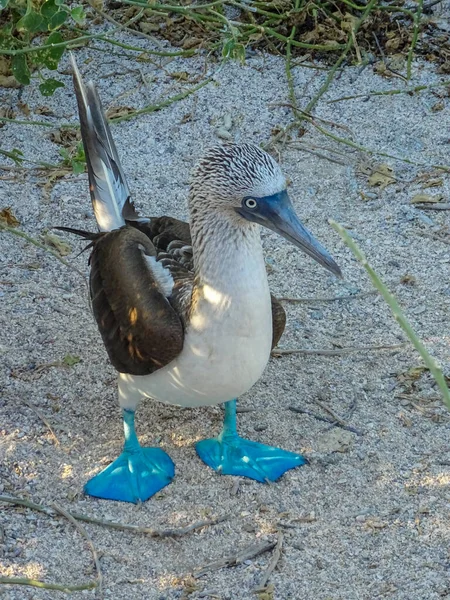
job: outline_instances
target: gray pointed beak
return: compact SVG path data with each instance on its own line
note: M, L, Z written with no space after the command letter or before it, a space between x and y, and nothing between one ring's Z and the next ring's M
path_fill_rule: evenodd
M296 214L286 190L278 194L262 198L244 198L241 207L235 210L246 219L257 223L277 233L299 248L328 270L338 277L342 277L342 273L340 268L325 248L321 245L301 222Z

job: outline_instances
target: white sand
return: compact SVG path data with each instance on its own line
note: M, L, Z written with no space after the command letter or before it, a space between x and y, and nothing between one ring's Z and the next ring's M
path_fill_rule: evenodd
M254 411L239 416L240 433L257 440L305 453L311 465L288 473L271 487L244 480L234 494L235 478L217 475L197 459L193 443L220 430L220 408L184 410L145 401L139 410L136 423L142 444L159 444L176 461L176 481L141 507L83 497L82 483L116 457L122 445L121 421L116 398L115 377L88 306L87 290L81 277L47 253L10 234L0 234L1 397L0 402L0 490L48 505L55 501L68 510L117 521L154 527L181 526L206 517L230 514L228 521L181 538L160 540L86 524L101 558L106 600L165 600L188 597L189 574L198 567L262 540L275 540L277 528L284 532L283 554L271 578L275 599L318 600L438 600L450 597L449 569L450 446L448 417L432 379L424 373L410 394L396 375L422 363L414 350L367 352L338 356L288 356L272 360L262 378L239 404ZM292 181L291 195L304 222L330 250L343 268L345 281L339 282L273 233L264 233L273 292L282 296L327 298L372 290L364 273L326 221L331 217L347 226L398 298L415 328L448 372L450 367L449 324L450 289L449 248L442 242L421 236L449 225L449 212L418 211L409 202L416 193L442 194L449 201L449 174L439 172L440 186L426 190L418 175L433 172L433 164L450 165L450 103L443 87L413 95L381 96L327 104L336 97L404 87L402 79L382 79L369 68L346 67L319 103L315 115L341 124L332 132L377 151L410 159L414 164L379 158L394 168L396 183L383 190L369 186L363 168L377 159L330 141L311 126L299 141L345 163L340 165L288 145L281 150L283 168ZM113 132L138 208L145 214L185 217L188 172L205 147L217 140L215 130L231 112L233 139L266 142L275 126L291 122L291 110L273 105L288 101L283 59L254 55L245 66L227 63L208 87L162 111L114 126ZM93 579L92 558L85 541L67 520L1 504L0 574L73 584ZM404 337L380 297L372 296L338 302L287 304L288 324L279 347L322 349L399 343ZM4 170L0 184L0 207L11 206L24 231L36 237L54 224L94 229L86 176L69 176L56 184L48 201L42 192L45 175ZM186 88L155 66L85 49L76 53L82 72L96 81L105 105L141 107L158 102ZM199 579L189 599L249 600L271 558L264 554L237 567L211 572ZM2 149L20 148L28 158L59 162L58 148L42 127L7 124L0 131ZM41 97L35 85L25 88L22 98L32 110L28 118L57 123L77 120L70 76L63 75L66 87L49 100ZM324 81L327 72L295 67L295 87L300 106L305 106ZM292 404L327 417L315 400L323 401L363 434L358 436L286 409ZM57 592L0 585L0 599L40 600L63 597ZM440 81L434 66L414 61L412 85ZM188 71L192 77L202 74L203 58L171 61L168 72ZM60 360L69 352L82 360L72 368L52 367L35 372L34 367ZM83 244L63 235L74 249L69 261L87 274L87 254L74 258ZM61 444L56 446L48 428L22 400L32 403L51 423ZM1 102L17 110L18 90L0 90ZM55 112L47 118L36 111L43 104ZM444 110L433 113L438 94L442 95ZM406 274L415 277L415 286L399 283ZM94 597L94 592L78 592L72 598ZM313 522L295 521L310 514ZM122 37L137 46L144 41Z

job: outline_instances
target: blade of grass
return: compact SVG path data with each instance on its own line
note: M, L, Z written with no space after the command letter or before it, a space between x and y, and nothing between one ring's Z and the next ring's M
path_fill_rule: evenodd
M409 94L411 95L417 92L438 87L445 87L450 86L450 80L440 82L426 85L418 85L413 87L401 89L388 90L382 91L370 91L366 93L340 97L328 101L325 103L329 104L355 99L362 98L366 98L374 96L387 96L405 94Z
M340 236L366 271L373 284L383 297L390 309L396 321L403 330L422 358L425 364L432 374L442 393L444 402L450 411L450 391L447 385L442 371L436 360L431 356L422 341L415 332L403 312L395 297L394 297L369 263L365 255L351 237L344 227L333 220L329 220L330 224L333 228Z
M321 133L327 137L337 142L345 145L354 149L365 153L369 155L379 156L417 166L429 167L430 165L402 157L364 147L364 146L346 138L335 135L329 131L320 126L311 116L304 113L303 118L310 123ZM438 165L432 164L431 168L441 170L445 172L450 172L450 166L444 165Z
M197 85L171 97L158 104L152 104L123 116L110 119L109 123L118 123L123 121L132 119L140 115L156 112L165 108L176 102L184 99L203 88L212 81L213 81L220 68L218 68L213 75ZM25 125L34 125L55 128L71 128L78 129L80 124L74 123L54 124L38 121L21 121L4 117L0 117L0 122L7 122ZM52 165L45 163L38 163L42 166L49 168L58 168L58 165ZM11 158L8 153L6 155Z
M0 232L5 231L21 238L50 254L63 264L80 275L86 282L86 276L77 268L68 262L63 258L59 254L37 240L30 236L24 232L4 224L0 223Z
M28 586L38 588L59 591L65 593L71 593L77 591L89 590L97 588L97 583L95 582L72 586L71 585L48 583L33 579L26 578L0 577L0 584Z
M412 62L415 47L417 43L420 30L420 24L422 15L423 7L423 0L418 0L417 10L414 14L413 24L414 22L413 31L413 35L410 48L408 53L407 62L407 80L410 80L411 76L411 72Z
M214 78L217 72L216 73L197 85L171 97L157 105L151 105L122 116L110 119L110 123L117 123L131 119L143 114L147 114L155 112L167 107L176 102L184 99L198 91L210 83Z

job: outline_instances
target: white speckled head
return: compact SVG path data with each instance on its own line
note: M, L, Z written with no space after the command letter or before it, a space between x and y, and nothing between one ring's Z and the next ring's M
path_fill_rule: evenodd
M228 205L232 207L239 205L244 197L249 196L264 197L279 193L286 188L286 179L282 173L280 167L272 157L256 145L247 143L243 144L226 144L209 149L193 170L191 185L191 201L195 202L195 198L208 199L210 204L216 207Z
M242 244L243 236L250 232L259 239L259 230L255 228L255 224L271 229L311 256L318 262L337 276L341 276L340 269L328 252L313 236L300 221L286 191L286 180L275 160L268 154L255 145L249 144L228 144L210 149L200 161L193 172L189 203L194 254L194 260L199 264L205 240L211 235L225 237L229 240L240 236Z

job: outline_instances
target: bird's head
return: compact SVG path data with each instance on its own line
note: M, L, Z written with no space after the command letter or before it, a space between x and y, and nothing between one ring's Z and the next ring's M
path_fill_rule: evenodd
M294 210L286 189L286 179L276 161L262 149L252 144L227 144L211 148L198 163L193 172L191 187L191 198L197 200L191 207L191 213L198 209L197 201L205 201L212 204L214 210L232 215L243 226L249 222L256 223L274 231L302 250L335 275L341 277L341 270L328 252L313 236L301 222Z

